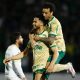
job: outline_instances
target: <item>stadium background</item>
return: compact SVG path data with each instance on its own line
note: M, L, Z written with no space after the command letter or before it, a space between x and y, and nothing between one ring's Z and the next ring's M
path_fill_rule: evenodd
M28 34L32 27L32 18L35 14L39 14L41 6L43 3L48 1L54 3L56 7L56 11L54 15L59 19L62 25L63 33L64 33L64 37L67 49L66 54L66 55L62 61L60 62L63 63L68 63L66 62L70 61L72 62L74 67L77 73L78 72L79 74L80 70L80 20L79 22L80 15L79 17L80 12L79 8L80 2L79 0L0 0L0 73L3 74L4 72L4 65L2 61L3 61L5 53L6 48L10 45L10 41L9 38L10 34L16 31L20 31L23 34L24 42L23 46L21 48L22 51L26 46L28 41ZM32 68L32 53L30 52L28 56L22 59L22 66L25 73L31 73L32 71L31 66Z

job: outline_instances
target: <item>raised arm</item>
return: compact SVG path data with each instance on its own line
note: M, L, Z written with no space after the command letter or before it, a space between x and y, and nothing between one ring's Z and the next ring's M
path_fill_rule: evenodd
M36 41L34 39L34 34L29 34L29 38L31 45L31 46L33 49L36 43Z

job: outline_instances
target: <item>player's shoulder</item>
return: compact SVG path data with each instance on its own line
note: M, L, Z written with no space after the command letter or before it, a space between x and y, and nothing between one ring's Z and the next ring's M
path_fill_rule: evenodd
M16 45L12 44L13 45L9 45L6 51L11 51L17 48Z
M8 47L6 51L6 55L12 55L17 53L20 52L20 51L16 45L13 44L9 46Z
M17 45L13 44L8 47L9 49L13 49L17 47L15 46Z
M60 24L60 23L59 19L55 17L54 22L55 23Z

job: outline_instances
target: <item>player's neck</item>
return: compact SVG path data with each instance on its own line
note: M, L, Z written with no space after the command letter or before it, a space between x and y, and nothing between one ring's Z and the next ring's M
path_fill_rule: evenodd
M20 46L18 42L15 43L18 48L20 47L18 46Z
M42 33L44 31L44 27L42 26L38 29L37 33L38 31L38 34Z
M50 16L49 21L51 21L53 17L54 16Z

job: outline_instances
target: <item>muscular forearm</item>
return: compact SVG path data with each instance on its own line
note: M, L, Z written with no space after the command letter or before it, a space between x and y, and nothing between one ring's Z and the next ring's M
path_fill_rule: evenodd
M49 43L49 38L40 38L40 40L47 43L48 41Z
M54 49L54 51L51 63L54 64L55 64L59 55L59 54L58 50L55 51Z
M59 55L59 53L54 53L51 63L55 64Z
M33 39L30 39L31 43L31 47L34 48L34 47L36 43L37 42Z
M29 48L26 47L23 52L22 54L24 55L21 57L27 56L30 46Z
M56 37L49 37L47 38L40 38L40 40L47 44L52 44L55 38Z

